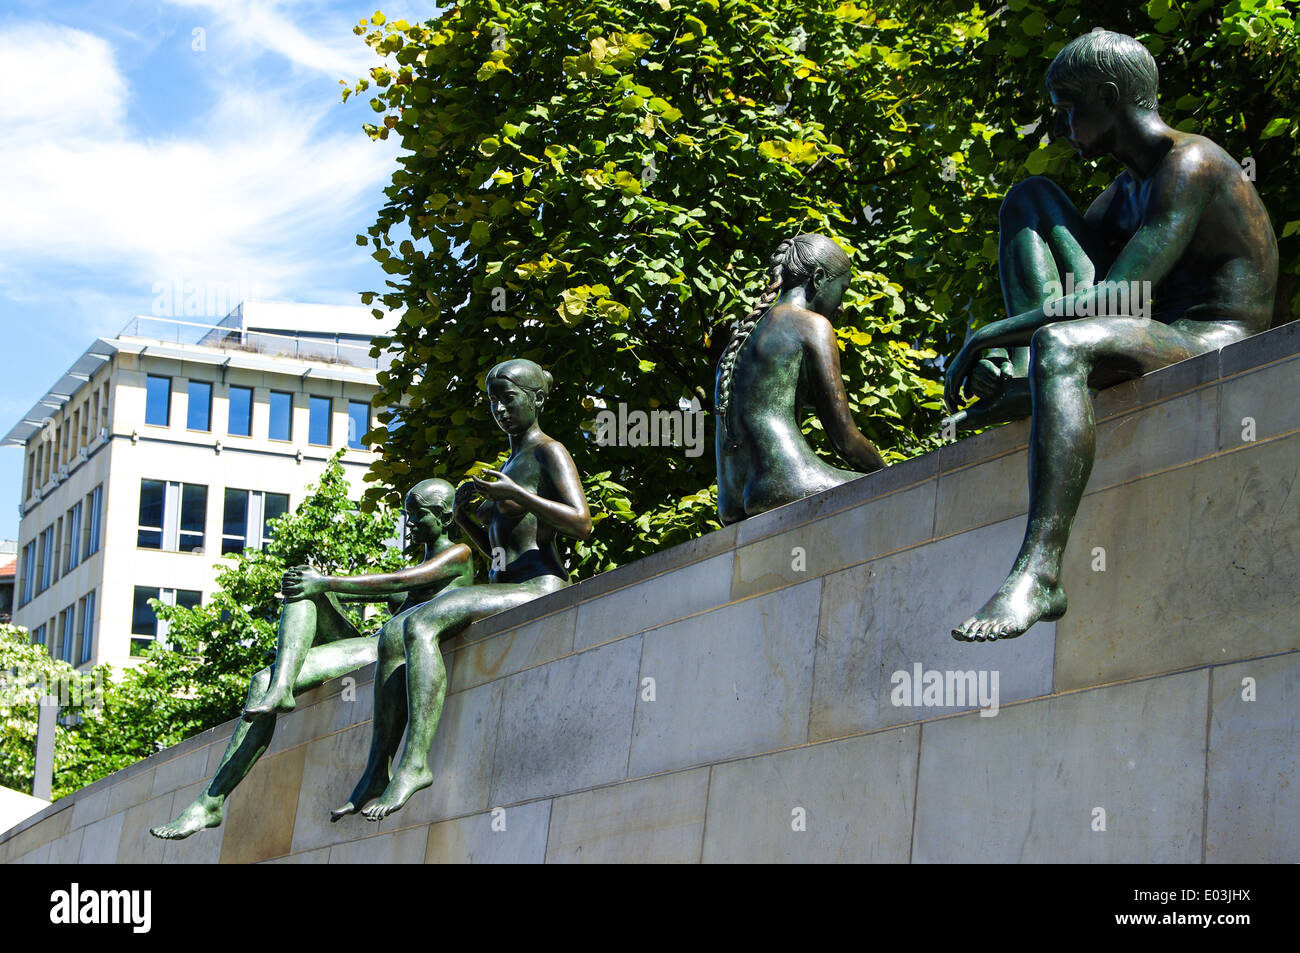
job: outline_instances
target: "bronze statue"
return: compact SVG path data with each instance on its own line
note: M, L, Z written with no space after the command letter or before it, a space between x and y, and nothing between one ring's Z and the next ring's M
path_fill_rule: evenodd
M150 830L155 837L180 840L202 829L221 825L226 798L248 773L270 743L277 713L294 709L294 695L376 661L385 632L399 632L413 609L439 592L473 584L473 569L469 547L451 542L447 535L453 517L454 489L447 481L435 479L421 482L410 491L404 504L411 541L424 546L424 560L416 567L395 572L348 577L327 577L306 566L286 571L281 585L285 599L280 618L278 650L274 667L261 670L250 681L247 707L207 788L170 823ZM393 614L376 637L363 636L343 612L340 602L373 602L389 600Z
M1110 154L1127 167L1082 216L1052 181L1035 176L1012 188L1001 209L1000 269L1009 316L977 330L948 367L945 397L954 412L964 388L982 399L950 420L980 424L1032 413L1029 465L1030 500L1027 532L1009 577L983 608L952 631L959 641L987 641L1018 636L1038 621L1060 619L1068 606L1060 575L1062 553L1094 460L1095 425L1089 387L1105 386L1226 345L1267 328L1272 314L1278 262L1276 242L1267 212L1239 164L1211 140L1166 126L1156 110L1157 68L1151 54L1132 37L1098 30L1069 42L1048 68L1047 87L1058 116L1056 135L1066 134L1085 160Z
M492 479L475 478L456 490L453 513L470 542L491 561L490 583L443 593L404 616L400 626L387 627L379 641L371 748L363 774L346 804L332 812L333 821L361 810L367 819L376 821L401 808L415 792L433 783L427 762L441 714L447 686L440 641L464 630L471 622L524 603L570 584L569 576L555 546L557 533L587 540L593 526L579 475L566 447L540 430L537 419L552 384L552 376L530 360L516 359L497 364L485 378L494 420L509 435L510 455L502 470L484 470ZM390 778L390 767L405 729L406 741L401 760ZM483 498L471 515L473 497Z
M850 413L840 369L838 342L830 319L839 313L843 294L851 278L850 260L833 241L819 234L807 234L782 242L769 260L771 281L750 313L738 323L717 368L715 407L717 416L716 447L719 516L725 525L844 483L885 466L874 445L859 431ZM805 409L813 407L832 443L853 470L839 469L817 456L802 435L800 424Z

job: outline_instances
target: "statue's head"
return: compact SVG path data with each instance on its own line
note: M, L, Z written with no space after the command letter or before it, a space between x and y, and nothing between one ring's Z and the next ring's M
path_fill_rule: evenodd
M773 279L779 280L783 289L801 285L807 286L808 308L828 318L834 317L840 309L843 296L851 278L851 263L844 251L832 240L822 234L808 233L783 242L771 259Z
M405 500L405 509L408 530L413 541L426 544L434 541L445 532L451 522L455 488L445 480L433 478L422 481L410 489Z
M1157 109L1158 73L1154 58L1144 46L1132 37L1100 29L1071 40L1057 55L1047 71L1047 87L1057 114L1055 135L1066 135L1086 159L1110 152L1114 146L1115 120L1121 112L1134 109L1152 111Z
M501 429L511 435L525 432L536 422L553 382L551 374L532 361L525 359L511 359L495 365L488 373L485 381L493 418Z

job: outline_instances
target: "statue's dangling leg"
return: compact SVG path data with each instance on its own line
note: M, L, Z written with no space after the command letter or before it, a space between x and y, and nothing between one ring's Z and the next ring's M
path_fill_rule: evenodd
M153 835L167 839L182 839L202 829L217 826L223 821L225 800L267 750L274 731L277 716L273 713L252 721L239 719L215 773L207 787L169 824L152 829ZM375 661L377 654L376 639L358 636L311 648L301 665L296 689L304 691ZM265 668L255 674L250 683L247 697L250 702L264 697L271 680L271 668Z
M369 820L378 820L401 808L414 793L432 783L428 760L441 716L447 688L447 677L440 642L466 629L471 622L532 600L563 584L555 577L540 577L523 583L480 585L448 592L412 610L404 621L407 695L406 741L402 756L383 795L362 812Z
M371 743L367 760L362 776L344 805L331 811L332 822L356 812L386 790L390 779L390 766L399 746L407 718L407 670L403 632L405 620L414 609L410 609L389 620L380 631L378 639L377 660L373 688L374 698Z

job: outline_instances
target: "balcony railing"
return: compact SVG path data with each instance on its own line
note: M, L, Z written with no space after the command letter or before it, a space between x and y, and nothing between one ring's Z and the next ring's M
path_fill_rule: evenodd
M226 351L235 351L345 365L361 368L384 368L392 363L394 355L385 351L377 358L372 357L370 345L303 333L289 334L250 330L222 324L208 324L164 318L138 317L127 323L120 335L159 342L208 347Z

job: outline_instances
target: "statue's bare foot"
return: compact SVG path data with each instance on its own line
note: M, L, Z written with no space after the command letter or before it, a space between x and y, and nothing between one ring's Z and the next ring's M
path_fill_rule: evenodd
M1049 585L1032 573L1013 573L996 593L978 612L952 631L953 637L959 641L980 642L1018 637L1039 621L1055 621L1065 614L1067 605L1066 592L1060 584Z
M157 838L173 840L181 840L203 829L217 827L222 823L223 812L220 804L205 796L201 796L185 808L171 823L149 829L150 833Z
M364 806L382 794L388 786L389 782L387 771L373 771L367 770L344 805L331 811L331 822L336 822L346 816L357 813Z
M377 821L402 808L412 795L418 791L431 785L433 780L433 774L426 767L417 771L398 771L379 800L365 809L363 813L368 820Z
M295 709L296 704L291 691L280 691L272 687L257 705L250 705L244 709L242 716L245 720L250 722L269 715L278 713L283 714L291 712Z

